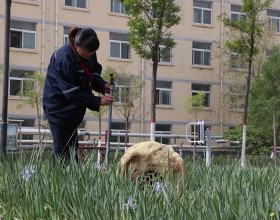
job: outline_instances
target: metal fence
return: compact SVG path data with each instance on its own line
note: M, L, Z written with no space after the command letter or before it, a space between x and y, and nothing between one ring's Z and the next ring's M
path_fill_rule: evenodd
M51 138L50 129L41 129L40 131L42 136L41 141L38 138L39 130L30 128L18 128L18 145L17 149L35 149L41 146L48 148L53 147L53 143ZM176 150L180 152L185 151L192 151L194 145L188 142L188 139L194 138L194 135L190 135L166 134L155 134L155 138L166 138L170 139L171 146ZM97 149L97 141L99 136L99 132L90 132L82 130L78 130L78 136L83 140L79 140L79 148L84 149ZM222 141L220 136L213 137L213 139L219 138L218 142L222 142L216 146L211 146L211 151L218 151L231 152L236 151L237 147L235 146L231 146L228 144L223 144L228 141ZM110 142L110 148L113 150L117 148L123 151L125 147L133 146L136 143L129 143L125 146L125 143L119 142ZM127 137L138 137L144 139L149 140L151 134L135 133L127 133ZM200 144L196 144L196 148L197 152L206 152L206 141L204 145ZM112 132L111 135L112 136L122 137L126 135L125 133ZM21 138L25 135L31 135L38 139L28 140ZM106 143L101 141L101 148L105 149ZM106 132L101 132L101 136L105 138Z

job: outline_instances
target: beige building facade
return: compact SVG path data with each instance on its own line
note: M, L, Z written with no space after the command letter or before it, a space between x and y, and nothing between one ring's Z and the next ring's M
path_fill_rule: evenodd
M11 10L11 28L10 69L8 107L8 118L24 120L23 127L35 127L36 109L27 106L18 110L17 105L23 102L17 93L24 90L24 81L28 79L28 75L35 71L41 71L46 73L50 57L55 50L67 42L67 32L71 26L92 27L98 34L101 44L97 53L98 59L105 70L108 66L135 74L145 82L138 105L139 109L139 117L132 122L130 131L134 133L150 133L150 115L152 68L152 62L141 59L130 46L127 34L129 29L127 25L128 17L124 12L125 10L119 2L115 0L13 0ZM243 16L240 10L241 0L219 0L207 1L185 0L175 0L181 7L180 14L182 18L180 25L172 28L173 37L176 42L176 47L170 50L171 57L162 57L158 68L157 87L156 129L157 133L175 134L182 135L186 134L186 125L190 122L201 120L205 121L206 126L211 127L214 135L223 135L224 131L242 123L242 108L233 108L224 100L231 81L225 77L225 65L222 61L218 48L223 44L224 40L225 29L217 17L224 12L233 18ZM196 114L185 107L186 99L199 91L204 91L206 95L205 105L204 109ZM264 12L264 17L267 17L276 28L275 41L279 43L280 35L280 0L275 0L271 9ZM0 36L0 65L3 65L4 55L5 1L1 0L0 5ZM98 131L98 119L89 113L85 118L84 128L88 131ZM124 122L113 109L112 129L121 132L124 128ZM107 113L102 118L102 131L107 130ZM0 94L4 90L1 80L0 87ZM169 140L162 139L157 141L169 142Z

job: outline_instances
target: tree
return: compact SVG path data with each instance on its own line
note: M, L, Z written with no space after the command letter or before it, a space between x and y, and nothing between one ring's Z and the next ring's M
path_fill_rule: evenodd
M202 91L199 91L198 93L187 98L184 104L186 110L192 112L190 113L194 113L194 119L196 122L197 118L197 112L201 111L203 110L206 96L206 93Z
M276 164L276 147L279 142L280 125L278 121L280 113L280 99L279 101L280 93L280 47L274 47L272 53L272 54L262 66L261 73L255 80L252 84L250 102L250 112L249 116L251 121L253 125L261 128L264 130L269 130L273 135L273 144L274 158Z
M202 91L200 91L196 94L191 96L186 99L184 104L186 110L192 112L190 113L194 113L194 120L196 123L197 119L197 114L198 112L203 110L205 101L206 93ZM193 163L197 162L196 161L196 125L194 125L194 140L193 157Z
M100 110L97 112L93 111L91 114L95 117L97 117L99 121L99 140L101 140L101 120L103 115L107 113L108 109L108 106L100 106ZM112 74L116 73L115 69L111 68L113 67L107 66L104 70L102 75L103 79L109 82L110 78L110 74ZM98 97L99 96L102 94L98 93Z
M245 108L243 116L243 134L242 143L241 162L241 166L245 165L246 134L248 114L248 106L250 90L251 78L253 74L253 63L256 56L260 53L259 44L264 35L266 26L266 20L262 20L260 17L261 13L270 7L272 3L272 0L266 0L264 3L260 0L242 0L242 7L241 11L246 15L246 19L241 19L234 21L230 18L222 17L223 24L236 34L234 38L225 41L225 45L228 50L237 54L243 57L248 64L247 70L246 83L245 103L244 108Z
M17 105L17 108L24 108L25 106L29 106L33 108L36 108L37 116L37 122L39 133L39 139L41 143L41 137L42 117L42 98L44 89L45 79L45 78L41 72L34 72L30 78L29 76L29 80L25 80L24 83L24 88L23 92L19 92L18 96L19 95L22 99L23 103Z
M180 7L171 0L121 0L126 8L126 13L130 15L128 23L129 29L129 36L130 44L141 58L148 60L152 60L153 64L152 79L151 106L151 141L155 140L156 105L156 84L158 64L160 56L165 55L166 50L160 48L161 45L168 49L174 47L175 43L171 36L170 28L180 23L181 17L177 15L180 11Z
M111 67L108 67L105 72L109 75L116 72L117 76L115 80L116 85L116 89L114 93L115 101L113 107L117 114L121 118L125 121L126 128L125 139L125 148L127 148L128 136L128 132L130 129L132 121L141 116L141 114L139 111L140 107L140 103L138 100L141 95L141 90L143 86L143 83L140 76L138 77L134 74L128 73L123 70L118 71Z
M264 129L260 126L255 126L255 125L251 123L248 125L247 132L247 140L246 153L249 155L266 155L269 153L272 142L272 135L268 129ZM223 137L228 140L232 141L236 141L240 143L241 144L234 144L237 148L241 149L242 141L242 126L237 126L236 128L227 130L224 135Z

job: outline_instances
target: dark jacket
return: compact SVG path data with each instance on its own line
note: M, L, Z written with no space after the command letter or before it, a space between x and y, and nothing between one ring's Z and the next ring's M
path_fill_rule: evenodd
M102 79L100 75L103 67L97 61L96 53L94 53L90 59L86 60L80 57L70 45L66 44L57 50L51 57L47 72L44 90L43 101L43 109L48 120L59 125L75 128L82 122L87 108L98 112L100 107L101 97L95 97L90 88L91 85L93 90L104 94L104 86L107 82ZM92 78L87 74L80 63L81 59L92 75Z

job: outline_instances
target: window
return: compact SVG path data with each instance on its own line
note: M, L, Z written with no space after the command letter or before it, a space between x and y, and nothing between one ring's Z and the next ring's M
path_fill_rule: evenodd
M87 8L87 0L65 0L65 5L68 6L76 7L81 8Z
M273 52L273 50L271 49L267 49L266 52L266 56L268 57L272 56Z
M231 5L231 21L235 22L239 20L246 20L247 17L246 14L241 12L242 7L239 5Z
M161 135L167 134L171 134L172 129L172 125L168 124L156 124L155 127L155 134L163 134ZM157 138L156 136L155 141L163 144L171 144L170 138L158 137Z
M63 29L64 27L63 40L63 44L65 44L69 43L69 39L68 34L71 28L71 27L64 26Z
M171 48L170 48L163 46L160 45L159 48L159 62L167 63L171 63L172 61L172 52Z
M24 120L21 125L22 127L31 128L35 128L35 120L33 119L24 119ZM32 134L24 134L23 136L22 134L22 139L25 140L32 140L34 139L34 135Z
M30 49L35 49L36 41L36 23L27 22L15 21L11 21L10 26L11 27L10 30L10 46L15 48Z
M13 124L17 124L19 127L21 124L21 127L25 127L34 128L35 126L35 119L27 119L17 118L9 117L8 121L11 121L8 123Z
M275 28L276 33L277 32L280 32L280 10L267 10L268 22L268 23L271 27Z
M201 1L193 1L193 21L194 23L205 24L212 24L212 4L211 2Z
M118 84L117 89L115 93L115 102L120 103L129 103L131 101L130 94L130 88L127 86L119 85Z
M156 104L159 105L166 105L170 106L171 104L171 100L172 86L172 82L164 81L157 81L156 84Z
M211 87L210 85L202 84L192 84L192 96L197 95L199 91L203 91L205 94L204 108L205 107L210 107L210 99L211 91Z
M231 53L230 58L230 67L236 69L246 69L247 67L247 62L242 58L241 54L235 53Z
M195 40L192 44L192 64L194 65L198 65L211 66L211 43L199 42L195 42Z
M111 125L111 132L114 133L124 133L126 132L125 123L116 122L112 122ZM125 136L111 136L110 140L111 142L124 143L125 141ZM127 141L128 143L129 141L129 136Z
M119 13L124 14L125 14L125 8L122 3L123 2L121 2L118 0L111 0L111 12Z
M232 109L244 109L245 105L245 85L233 85L229 87L229 107Z
M19 93L24 94L25 90L27 89L28 81L30 81L33 74L34 73L30 71L16 70L11 70L9 79L10 83L9 88L9 94L12 96L18 96L21 94ZM35 84L32 85L35 87Z
M129 44L128 35L127 34L111 33L110 34L110 57L114 57L124 59L130 59L130 48Z
M27 119L13 118L9 118L9 120L11 120L10 124L17 124L19 129L20 124L21 126L21 128L35 128L35 119ZM22 137L21 135L22 140L32 140L34 139L34 135L32 134L22 134ZM19 120L22 120L20 123ZM14 120L16 121L13 121Z

